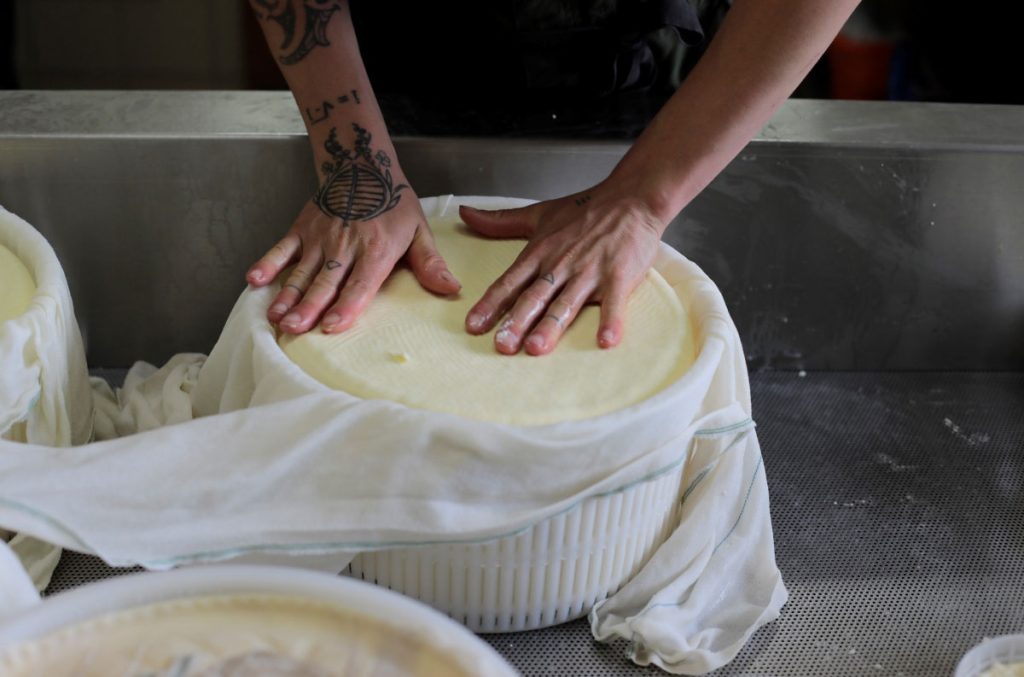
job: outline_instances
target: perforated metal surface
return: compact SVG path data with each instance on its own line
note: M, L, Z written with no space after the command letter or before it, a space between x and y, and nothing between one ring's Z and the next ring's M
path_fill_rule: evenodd
M754 403L770 490L778 561L792 596L780 619L759 631L734 661L715 675L770 675L774 677L893 675L916 676L950 675L959 657L982 637L1024 630L1024 374L913 374L823 373L817 374L763 373L751 375ZM599 676L662 674L655 669L634 667L623 658L624 644L601 645L592 640L585 620L543 630L483 637L526 675L578 675ZM51 586L51 593L115 574L93 558L66 553Z

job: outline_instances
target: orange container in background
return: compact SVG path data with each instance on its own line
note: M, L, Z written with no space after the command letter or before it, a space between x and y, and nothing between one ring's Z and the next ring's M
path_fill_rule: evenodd
M888 85L896 42L884 40L859 39L840 33L829 47L826 53L830 78L830 96L835 99L888 99Z

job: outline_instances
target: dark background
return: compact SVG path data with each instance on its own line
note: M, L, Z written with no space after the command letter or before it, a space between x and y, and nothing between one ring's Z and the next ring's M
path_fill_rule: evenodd
M688 3L710 37L728 9L730 0L517 0L425 2L352 1L352 9L364 58L393 134L633 138L700 58L705 43L687 45L676 30L651 19L662 7ZM0 0L0 89L277 89L285 86L245 0ZM865 0L826 54L796 91L795 97L1024 104L1024 77L1020 75L1019 33L1011 3L980 3L975 7L943 0ZM630 80L621 74L635 60L640 75Z

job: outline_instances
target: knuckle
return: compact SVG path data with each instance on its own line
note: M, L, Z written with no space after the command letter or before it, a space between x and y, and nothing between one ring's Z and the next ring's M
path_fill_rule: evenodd
M424 256L422 260L422 264L424 268L438 268L446 266L444 260L437 252L431 252Z
M513 278L506 274L498 278L491 287L492 292L503 295L510 294L517 288L517 286Z
M550 309L551 307L552 312L560 316L566 315L572 311L576 304L575 299L573 301L563 298L559 298L551 304Z
M322 277L318 277L312 284L307 292L307 296L318 297L333 292L336 287L335 283Z
M521 296L522 299L532 304L545 302L549 297L549 294L543 289L536 287L529 287Z
M361 295L365 294L371 291L371 283L365 278L353 278L346 285L347 290L352 294Z
M377 258L382 257L388 252L388 243L386 239L379 234L376 233L369 236L366 240L363 247L365 256Z
M286 283L275 298L274 303L291 301L291 299L300 297L303 295L303 291L296 286L290 283Z
M621 268L617 266L606 272L603 276L605 279L607 286L613 289L621 288L627 286L628 282L628 278L625 272Z

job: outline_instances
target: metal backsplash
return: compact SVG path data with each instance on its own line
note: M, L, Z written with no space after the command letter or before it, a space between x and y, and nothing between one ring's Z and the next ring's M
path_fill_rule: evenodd
M751 368L854 370L1024 370L1024 109L1015 107L802 101L790 101L713 184L672 224L664 239L702 266L720 286L742 335ZM67 272L92 366L122 367L139 358L159 363L175 352L210 350L239 291L248 265L283 233L313 189L315 176L301 121L289 94L273 92L0 92L0 204L31 222L52 242ZM547 198L577 190L603 178L627 149L624 143L562 140L405 138L395 141L401 162L420 196L447 193Z

